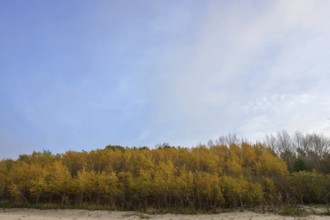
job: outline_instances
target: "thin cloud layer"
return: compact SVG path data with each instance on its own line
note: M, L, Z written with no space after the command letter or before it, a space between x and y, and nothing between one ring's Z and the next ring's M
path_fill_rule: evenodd
M330 5L329 1L256 1L229 2L221 1L165 2L144 1L137 3L102 1L91 3L70 2L54 5L40 1L30 4L1 3L0 44L0 104L1 157L12 157L35 150L49 149L55 152L63 152L67 150L86 150L111 144L150 146L165 142L176 145L193 145L229 133L234 133L252 140L261 139L267 134L281 130L330 133L329 109L330 105L327 98L330 93L329 85L330 29L328 22Z
M290 131L301 130L305 132L319 131L322 126L322 132L329 132L325 127L325 116L329 106L323 107L323 114L315 106L326 105L325 99L327 92L328 73L326 60L329 52L323 48L329 46L326 40L329 36L329 25L324 22L329 17L327 13L328 3L309 1L298 2L277 1L279 2L254 4L246 2L239 5L211 5L202 25L194 33L195 38L189 47L179 47L170 54L165 67L161 66L159 71L170 69L164 97L158 105L163 106L172 106L170 110L164 107L159 110L161 115L168 115L163 120L173 120L173 138L177 144L188 141L183 136L193 137L191 141L202 140L222 134L231 132L254 139L261 138L267 133L271 133L284 128ZM190 133L181 136L177 134L183 131ZM263 108L261 112L252 111L257 108ZM251 109L247 112L245 109L249 104Z

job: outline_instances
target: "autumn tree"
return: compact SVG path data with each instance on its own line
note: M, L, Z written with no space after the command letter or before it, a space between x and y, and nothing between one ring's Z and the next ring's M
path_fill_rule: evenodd
M282 203L328 203L330 199L330 166L329 143L327 138L319 135L297 133L292 138L284 131L275 136L268 136L268 144L257 143L253 144L244 140L240 140L234 135L220 138L205 145L201 144L193 148L177 147L164 144L152 149L146 147L132 148L111 145L104 148L81 152L69 151L65 153L54 155L50 151L34 152L29 155L22 155L16 160L0 160L0 201L23 204L27 206L34 204L56 204L60 206L77 206L87 205L108 207L109 209L146 210L153 208L160 210L175 210L179 212L188 209L208 211L217 211L223 208L238 208L243 209L256 206L271 207L275 212Z

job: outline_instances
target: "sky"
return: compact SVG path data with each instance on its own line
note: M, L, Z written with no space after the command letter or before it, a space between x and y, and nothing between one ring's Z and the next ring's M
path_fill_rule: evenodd
M21 154L29 154L35 151L49 150L54 153L63 153L69 150L87 151L108 145L137 146L154 146L165 142L175 146L194 146L230 133L252 140L262 140L265 136L284 129L291 133L298 130L304 133L320 133L330 137L330 0L276 0L272 1L244 0L227 1L223 0L119 0L0 0L0 158L16 158Z

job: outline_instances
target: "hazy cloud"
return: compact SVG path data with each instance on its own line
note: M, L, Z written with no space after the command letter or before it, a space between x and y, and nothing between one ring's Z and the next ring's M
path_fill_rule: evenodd
M49 148L57 152L73 149L89 149L110 144L135 145L153 145L164 142L177 145L193 145L229 133L236 133L240 136L255 139L286 128L290 133L298 129L304 132L318 131L330 135L328 96L330 92L329 64L330 50L329 38L330 34L329 16L330 2L321 0L284 1L243 1L239 2L213 1L197 1L163 2L145 1L130 4L101 1L93 4L83 3L77 7L76 3L54 5L44 2L38 5L26 5L26 9L7 4L0 8L0 35L3 39L0 43L0 95L1 100L0 117L2 135L0 148L5 149L22 144L26 150ZM16 154L7 149L3 156ZM24 28L16 22L24 19ZM62 11L63 18L57 15ZM20 143L14 137L20 137Z

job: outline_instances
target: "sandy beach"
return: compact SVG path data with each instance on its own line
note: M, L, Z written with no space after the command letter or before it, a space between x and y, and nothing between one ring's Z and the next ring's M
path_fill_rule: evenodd
M304 217L296 217L282 216L269 213L265 214L261 214L247 211L245 212L236 212L216 214L187 215L169 214L160 214L152 215L135 212L104 211L71 210L47 210L25 209L0 209L0 220L56 220L60 219L65 220L89 220L116 219L135 220L142 219L165 220L227 220L225 219L234 220L241 220L245 219L250 220L293 220L298 219L319 220L323 220L330 219L330 216L318 216L312 215Z

